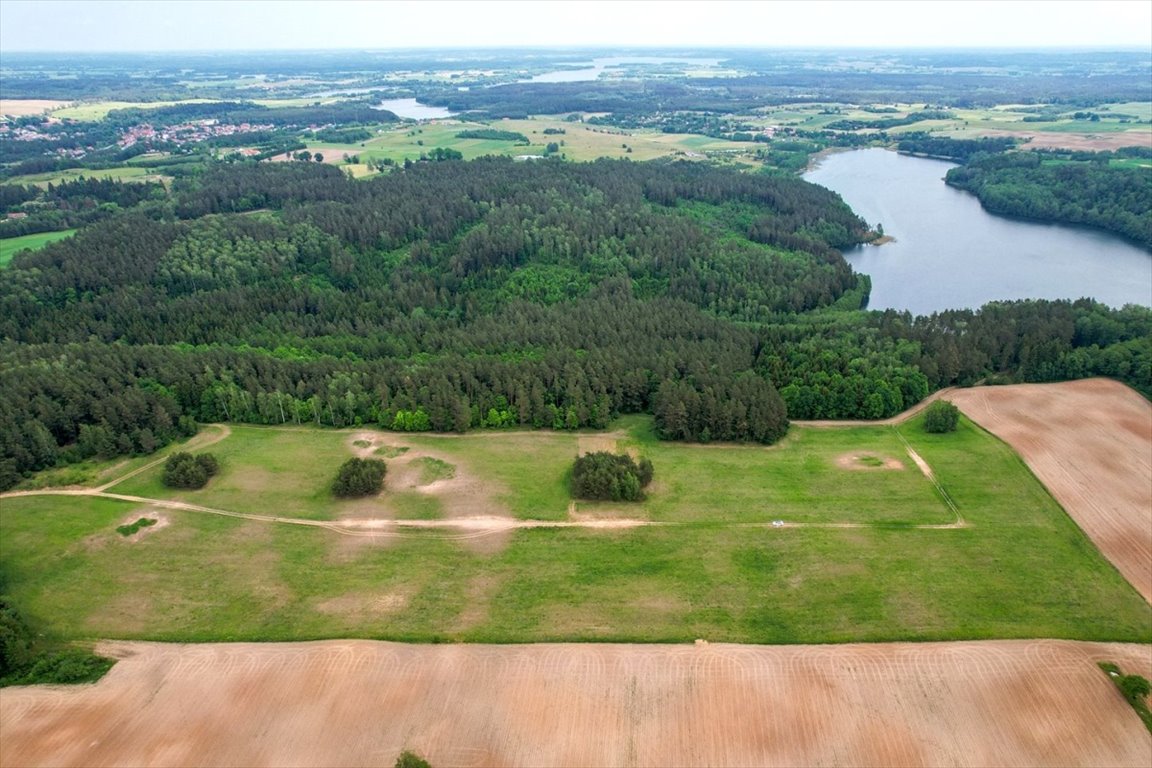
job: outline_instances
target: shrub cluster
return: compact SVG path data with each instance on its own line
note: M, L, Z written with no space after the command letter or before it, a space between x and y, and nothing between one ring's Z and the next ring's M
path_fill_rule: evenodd
M379 492L382 488L386 470L385 462L378 459L368 459L352 458L341 464L332 487L333 495L344 498L373 495Z
M162 478L162 482L168 487L190 489L198 489L203 487L211 477L218 473L219 467L217 459L211 454L202 454L194 455L184 452L175 452L165 462Z
M0 686L34 684L38 683L57 684L89 682L99 679L115 662L80 649L60 647L43 640L43 636L33 631L4 597L0 597Z
M931 433L944 433L956 431L959 419L959 409L949 401L943 400L936 400L927 407L925 414L925 430Z
M607 452L593 452L578 458L573 467L571 479L571 492L574 497L589 500L635 501L644 499L643 489L652 481L653 467L649 459L642 459L637 463L631 456L614 454Z
M142 528L155 525L158 521L151 518L139 518L134 523L118 526L116 530L122 536L127 537L134 534Z

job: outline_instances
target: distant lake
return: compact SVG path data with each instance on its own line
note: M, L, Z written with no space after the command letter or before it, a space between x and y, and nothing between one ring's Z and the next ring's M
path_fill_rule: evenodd
M559 70L538 75L519 82L539 83L578 82L596 80L605 69L621 66L627 64L646 64L655 65L673 63L695 64L706 67L717 67L722 60L693 57L655 57L635 56L633 57L605 57L592 59L588 68L564 70Z
M442 107L430 106L418 103L415 98L383 100L373 108L394 112L399 117L418 120L447 118L452 117L456 114Z
M1093 298L1114 308L1129 303L1152 306L1152 254L1115 236L1091 229L1015 220L988 214L972 194L949 187L941 180L953 163L901 155L878 148L831 154L803 178L835 191L873 227L879 223L896 241L879 246L859 246L844 253L854 270L872 276L871 309L907 310L916 315L947 309L976 308L993 300Z

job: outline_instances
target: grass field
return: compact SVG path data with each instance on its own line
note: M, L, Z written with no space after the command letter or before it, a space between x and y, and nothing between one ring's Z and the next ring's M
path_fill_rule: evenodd
M39 233L17 237L0 239L0 267L6 266L17 252L24 250L37 250L52 242L64 239L75 233L75 229L53 232Z
M575 640L780 643L1035 637L1152 641L1152 610L1116 572L1006 446L967 421L952 436L927 435L914 419L899 431L928 463L964 517L966 528L914 527L954 520L932 486L903 452L899 435L891 427L797 428L776 448L656 444L646 418L623 420L611 437L548 433L472 434L461 437L369 433L389 457L388 488L379 500L336 502L326 492L337 465L360 447L353 432L240 427L210 450L221 459L221 472L204 490L175 493L159 485L157 467L112 487L111 492L174 499L237 511L331 519L379 515L428 519L464 505L522 518L568 519L565 471L586 437L652 457L657 472L649 500L637 506L576 505L576 518L626 516L662 524L628 529L536 528L508 532L500 545L478 550L449 529L408 530L396 537L353 537L326 529L229 518L90 497L4 498L0 530L10 595L22 610L68 637L142 638L177 641L309 639L335 637L512 642ZM143 517L163 519L129 539L114 530ZM897 462L901 468L877 469L875 460ZM770 526L771 519L810 525Z
M165 181L171 178L158 174L152 169L135 166L127 165L119 167L102 169L71 168L65 170L18 176L11 179L8 183L21 184L34 184L45 188L49 183L56 184L81 178L108 179L123 181Z
M102 120L110 111L129 108L149 109L188 103L212 103L218 100L210 99L188 99L177 101L134 102L118 101L101 101L81 104L52 111L52 117L63 119L71 119L81 121L93 121Z
M415 160L436 147L458 150L466 160L486 155L544 155L547 144L564 142L559 151L569 160L586 161L602 157L628 157L635 160L647 160L679 153L688 156L714 152L749 152L755 145L687 134L668 134L652 131L622 131L608 126L592 126L550 117L535 117L527 120L498 120L489 124L450 119L424 122L418 125L406 124L378 129L377 136L362 143L342 144L307 142L310 152L320 152L327 162L341 164L344 156L358 155L362 164L351 168L358 176L366 172L363 161L389 159L399 163L407 159ZM528 145L507 141L457 138L456 134L464 130L488 127L521 133L531 140ZM565 134L543 134L547 128L564 129Z
M1071 108L1054 120L1041 122L1024 122L1024 118L1031 114L1024 105L1003 105L992 108L972 109L950 109L953 119L922 121L889 129L888 133L896 138L903 133L924 131L933 132L949 138L974 138L1006 132L1024 135L1047 135L1051 138L1043 146L1059 146L1062 142L1072 149L1092 149L1084 141L1099 135L1111 136L1111 143L1095 149L1111 149L1122 145L1147 146L1152 139L1152 103L1103 104L1090 108L1083 107ZM882 114L836 105L840 111L835 114L822 114L828 105L817 103L773 107L763 110L758 119L749 121L762 126L776 125L815 130L837 120L872 120L901 117L924 110L925 104L883 105L895 108L898 112ZM1101 118L1098 122L1071 119L1075 111L1096 112Z

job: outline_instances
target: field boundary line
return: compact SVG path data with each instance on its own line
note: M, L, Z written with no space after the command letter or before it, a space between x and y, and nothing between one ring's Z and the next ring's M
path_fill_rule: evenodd
M909 456L938 492L948 508L952 511L956 518L954 527L968 527L957 506L950 496L937 479L930 466L912 447L905 437L893 423L892 428L905 447Z

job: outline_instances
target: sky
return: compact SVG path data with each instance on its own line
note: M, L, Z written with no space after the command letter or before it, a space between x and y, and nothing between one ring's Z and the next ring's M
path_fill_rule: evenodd
M326 0L0 0L0 53L15 51L176 51L180 50L385 49L448 47L858 47L1000 47L1142 48L1152 51L1152 0L744 0L739 2L690 0L467 0Z

